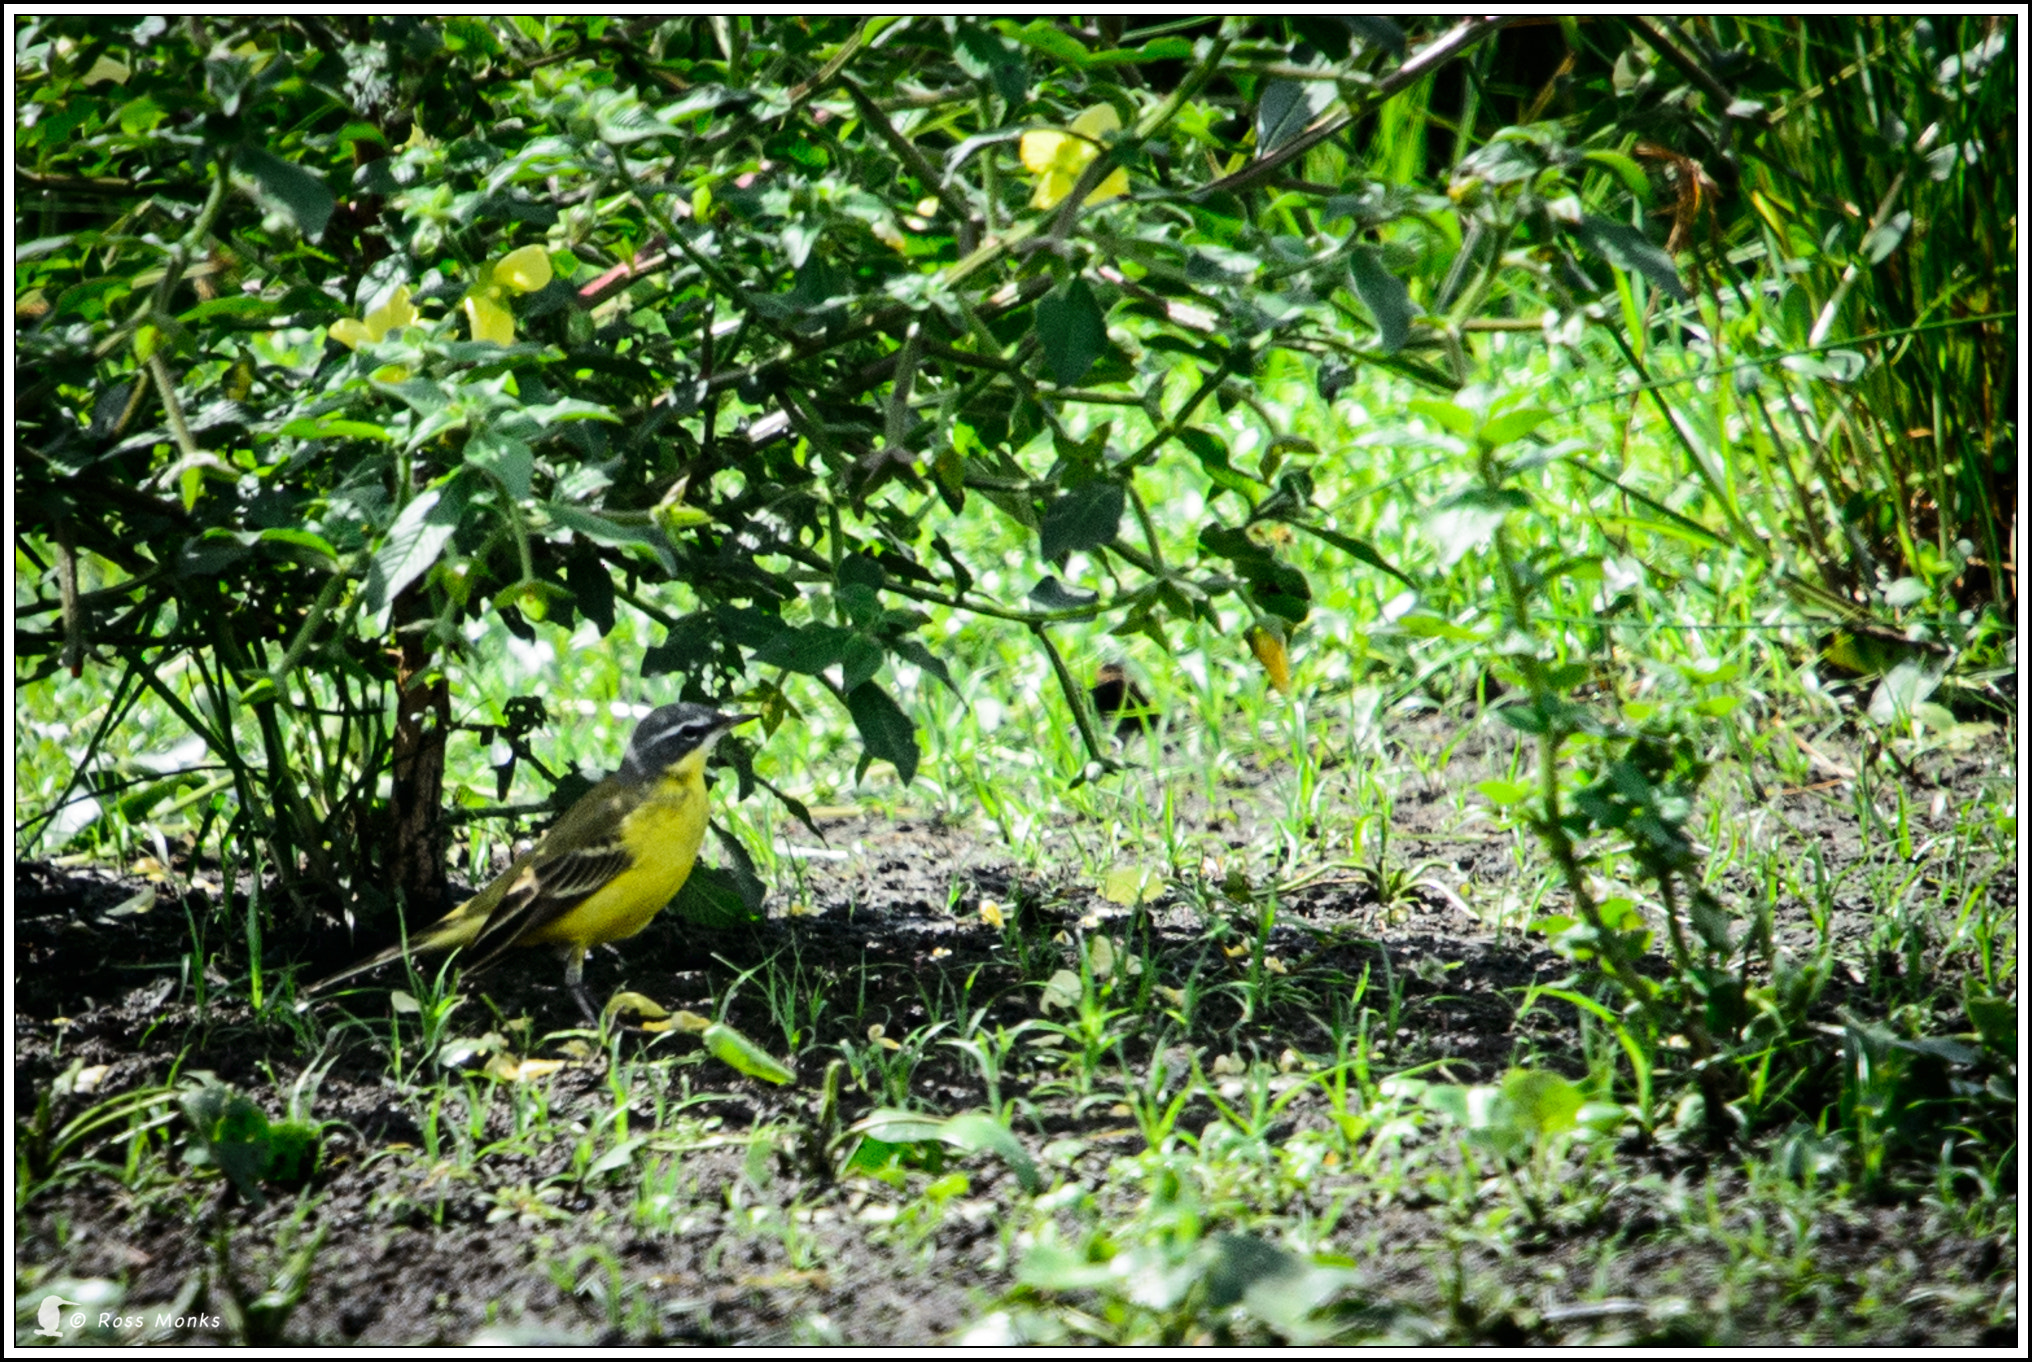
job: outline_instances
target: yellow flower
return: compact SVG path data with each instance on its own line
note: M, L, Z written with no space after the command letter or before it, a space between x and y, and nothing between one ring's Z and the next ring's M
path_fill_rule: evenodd
M405 284L378 307L368 312L364 320L346 318L332 325L328 333L330 338L356 350L363 344L378 342L391 332L415 324L419 318L418 310L410 303L410 290Z
M1052 209L1070 194L1083 172L1101 152L1101 135L1121 129L1120 119L1112 106L1103 104L1089 109L1076 118L1068 131L1044 130L1025 132L1020 141L1020 156L1026 168L1039 178L1031 203L1035 209ZM1118 166L1086 197L1085 204L1095 204L1124 194L1129 190L1126 172Z
M548 255L541 246L531 245L512 252L492 265L482 266L478 278L463 300L472 339L506 345L515 341L514 319L506 304L509 293L530 293L545 288L552 280L552 270Z

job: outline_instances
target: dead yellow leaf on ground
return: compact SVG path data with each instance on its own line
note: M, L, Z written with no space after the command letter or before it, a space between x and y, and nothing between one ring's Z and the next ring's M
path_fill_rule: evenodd
M551 1075L567 1067L567 1061L550 1059L517 1059L508 1055L497 1055L484 1067L483 1072L489 1076L505 1082L525 1082Z

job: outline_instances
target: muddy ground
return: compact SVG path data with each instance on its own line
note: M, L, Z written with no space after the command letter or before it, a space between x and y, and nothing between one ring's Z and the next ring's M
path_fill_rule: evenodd
M678 1062L638 1069L629 1129L670 1134L653 1174L668 1180L658 1215L643 1217L647 1159L630 1175L572 1177L570 1125L614 1106L609 1056L518 1039L579 1024L551 957L530 951L478 978L451 1031L505 1034L516 1049L569 1061L540 1085L561 1138L514 1143L509 1099L488 1106L483 1139L508 1142L480 1161L429 1160L418 1108L390 1072L387 976L340 1004L368 1024L334 1031L311 1114L329 1125L321 1170L301 1197L280 1191L256 1209L211 1172L127 1169L125 1140L83 1141L69 1157L98 1161L18 1209L17 1283L30 1304L59 1279L112 1281L127 1314L209 1316L219 1323L162 1330L164 1339L399 1344L475 1341L926 1344L947 1341L997 1307L1017 1266L1002 1215L1019 1196L1009 1167L987 1156L959 1159L969 1185L931 1230L911 1234L893 1214L927 1179L911 1172L905 1191L837 1171L826 1136L893 1097L846 1079L832 1127L818 1113L825 1063L835 1053L985 1006L988 1029L1039 1017L1042 983L1085 930L1149 948L1159 986L1203 985L1191 1039L1205 1058L1332 1054L1328 1010L1368 978L1364 1004L1381 1015L1397 989L1394 1033L1372 1018L1372 1069L1474 1084L1523 1061L1582 1074L1570 1007L1541 1005L1519 1018L1521 990L1574 972L1531 931L1515 837L1453 796L1508 764L1512 735L1476 724L1440 774L1423 776L1406 754L1453 742L1458 730L1434 717L1391 738L1392 876L1326 868L1278 897L1269 948L1289 972L1265 1011L1245 1018L1232 983L1246 971L1259 914L1208 880L1131 912L1076 878L1018 868L987 826L859 817L825 822L826 846L761 924L714 932L666 913L642 936L587 962L594 993L624 987L711 1016L740 972L765 964L825 999L789 1086L773 1088L706 1060L688 1037L628 1033L621 1059ZM1811 1256L1810 1289L1758 1296L1727 1223L1749 1190L1741 1159L1697 1139L1625 1145L1590 1215L1513 1241L1483 1240L1439 1194L1365 1187L1328 1175L1281 1212L1334 1215L1328 1245L1358 1266L1361 1302L1405 1337L1503 1342L1704 1341L1777 1344L1836 1338L1899 1345L2010 1343L2017 1327L1994 1303L2018 1269L2016 1237L1971 1231L1912 1190L1873 1204L1843 1202L1788 1250ZM279 1118L311 1054L298 1030L249 1009L237 913L211 919L212 995L200 1016L185 972L193 926L213 914L204 868L178 867L147 913L119 912L149 880L27 863L15 868L15 1121L49 1128L119 1093L208 1070ZM1710 784L1749 838L1836 866L1874 864L1845 781L1865 755L1834 732L1815 735L1811 779L1796 786L1770 765L1725 765ZM1131 1214L1145 1189L1109 1183L1109 1161L1145 1148L1120 1106L1045 1087L1052 1055L1029 1050L1003 1077L1001 1096L1023 1098L1014 1129L1051 1179L1084 1182L1108 1213ZM1937 839L1985 788L2015 802L2010 747L2002 742L1878 775L1877 808L1894 815L1902 784L1912 830ZM1238 772L1217 811L1186 805L1207 848L1267 846L1285 772L1271 764ZM1868 987L1875 928L1858 873L1836 888L1837 975L1821 1011L1883 1015ZM928 1044L907 1088L920 1109L952 1113L985 1104L980 1071L951 1046ZM738 986L725 1020L776 1054L787 1043L757 974ZM1806 904L1784 900L1776 933L1796 950L1814 941ZM82 1062L96 1082L36 1115L59 1076ZM1715 1206L1716 1233L1689 1234L1672 1197ZM1294 1101L1268 1138L1325 1121L1322 1104ZM2016 864L1997 866L1988 893L2015 918ZM293 1307L292 1254L322 1234ZM1148 1071L1152 1046L1134 1033L1123 1050L1133 1073ZM1733 902L1759 891L1738 869L1720 887ZM1202 1099L1178 1123L1197 1131L1214 1113ZM817 846L809 831L784 819L783 843ZM1328 774L1350 800L1357 761ZM1012 931L982 921L983 902L1000 906ZM758 1126L804 1133L752 1144ZM333 943L305 977L345 958ZM1895 1285L1897 1310L1865 1298Z

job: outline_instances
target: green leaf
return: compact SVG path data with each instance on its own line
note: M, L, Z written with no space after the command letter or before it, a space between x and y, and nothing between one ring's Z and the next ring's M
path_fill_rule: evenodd
M1472 435L1476 427L1478 418L1474 412L1455 403L1431 398L1414 398L1407 405L1413 413L1427 417L1451 433L1465 438Z
M1407 586L1415 589L1416 585L1407 575L1381 556L1379 552L1366 542L1335 531L1296 520L1286 522L1334 547L1364 563L1396 578Z
M1592 150L1582 154L1585 161L1607 168L1617 176L1631 195L1647 206L1652 198L1649 178L1634 159L1620 152L1609 150Z
M1417 310L1404 283L1383 265L1380 252L1376 248L1366 245L1357 248L1350 256L1349 265L1352 289L1376 322L1381 353L1393 354L1402 349L1409 336L1410 323Z
M914 736L914 724L889 695L870 680L848 692L844 698L869 757L892 762L906 786L914 777L920 755Z
M1507 808L1521 803L1532 795L1534 789L1528 782L1490 779L1475 783L1475 788L1496 807Z
M673 910L683 919L718 931L761 920L762 914L750 905L736 876L720 867L695 864L675 900Z
M783 631L751 655L755 662L807 675L815 675L843 661L847 641L856 636L853 630L838 626L815 623Z
M1873 692L1868 708L1869 719L1880 725L1889 725L1902 719L1909 719L1921 702L1929 698L1944 676L1944 667L1928 667L1915 659L1900 662L1881 679Z
M262 319L273 315L281 309L279 303L263 298L238 295L216 298L200 303L178 316L177 321L188 325L215 317Z
M282 436L300 439L373 439L387 442L393 438L384 427L372 423L326 416L298 418L287 423L279 432Z
M1549 412L1538 407L1524 407L1494 416L1480 430L1478 438L1483 445L1491 449L1500 448L1528 435L1551 416Z
M1515 1069L1505 1076L1501 1090L1513 1121L1536 1140L1573 1129L1584 1098L1577 1085L1555 1073Z
M865 633L852 632L845 641L842 651L842 689L850 693L874 678L881 666L884 654L880 643Z
M1058 498L1046 509L1040 528L1041 554L1047 561L1057 561L1069 552L1088 549L1111 542L1115 538L1126 503L1124 488L1113 481L1095 481L1073 489Z
M1604 218L1588 214L1579 226L1571 229L1573 235L1595 253L1627 272L1642 274L1675 301L1689 301L1689 296L1680 280L1671 257L1636 229Z
M1112 1264L1091 1262L1076 1248L1054 1238L1039 1241L1026 1252L1014 1275L1019 1283L1038 1290L1054 1292L1069 1292L1113 1287L1120 1289Z
M1040 299L1036 308L1035 330L1054 380L1062 386L1073 386L1087 373L1106 345L1105 321L1101 309L1084 279L1076 276L1065 285Z
M178 573L187 576L214 576L247 556L255 540L255 535L236 532L220 527L213 527L185 542L177 558Z
M1179 432L1175 437L1199 459L1202 469L1215 484L1249 498L1255 485L1248 476L1232 468L1229 449L1224 439L1214 432L1197 428L1189 428Z
M621 418L604 405L576 398L564 398L554 402L526 407L523 414L541 427L569 421L596 420L619 424Z
M306 530L284 527L263 530L258 533L259 541L283 557L334 572L339 570L338 554L334 546L321 536Z
M1472 549L1489 542L1495 531L1511 511L1528 509L1529 503L1522 493L1509 489L1492 492L1472 487L1447 499L1425 518L1425 531L1438 547L1442 566L1449 569Z
M1474 630L1458 625L1431 612L1421 610L1408 613L1396 619L1394 627L1401 632L1417 637L1437 637L1460 642L1481 641L1484 635Z
M944 1123L940 1118L895 1108L878 1108L850 1127L851 1133L892 1145L902 1145L940 1139Z
M15 260L18 265L40 256L64 249L77 239L76 233L36 238L18 243L15 252Z
M402 510L372 561L362 599L366 609L377 620L377 629L386 629L386 613L397 595L435 564L458 526L464 507L464 497L448 495L449 485L424 490Z
M674 573L678 568L666 537L657 527L622 525L594 513L557 501L544 502L544 511L552 523L594 542L627 548L654 559L668 572Z
M494 427L475 433L466 443L463 453L465 463L488 472L500 481L508 497L517 502L526 499L530 493L535 464L534 452L528 444Z
M1972 979L1964 979L1964 1007L1971 1024L1985 1044L1999 1053L2008 1055L2016 1053L2017 1008L2009 998L1980 993Z
M950 674L945 662L930 651L923 643L911 638L890 639L889 646L891 651L933 675L957 696L961 694Z
M990 82L1005 102L1013 106L1023 103L1028 91L1028 69L1020 51L998 36L971 22L960 22L954 29L953 52L955 63L972 79Z
M849 1128L851 1133L860 1135L865 1145L876 1145L875 1153L887 1156L879 1163L857 1157L851 1163L872 1172L895 1160L896 1152L907 1146L941 1144L964 1153L994 1153L1008 1164L1026 1195L1038 1195L1045 1187L1033 1160L1007 1126L982 1111L961 1112L945 1120L895 1108L879 1108Z
M968 1153L994 1153L1008 1163L1025 1194L1038 1195L1044 1188L1043 1182L1032 1159L1008 1127L984 1112L961 1112L944 1122L938 1137L951 1146Z
M779 1085L793 1082L795 1073L742 1033L724 1023L714 1023L702 1033L701 1039L707 1050L723 1063L746 1075Z
M1086 65L1089 55L1088 50L1075 38L1065 32L1048 18L1039 18L1019 28L1009 21L998 23L996 27L1023 44L1050 57L1064 65L1079 69Z
M322 235L335 207L334 197L321 179L307 170L250 144L242 144L236 156L237 167L255 182L259 197L287 212L306 241L315 241Z
M1335 88L1331 81L1297 81L1277 79L1263 85L1256 116L1257 156L1265 156L1304 132L1305 128L1337 99Z
M1900 212L1870 231L1865 237L1861 245L1861 251L1868 263L1873 266L1881 263L1893 253L1902 242L1912 226L1914 216L1909 212Z
M1098 593L1068 586L1053 575L1048 575L1037 583L1030 591L1027 598L1045 610L1081 609L1092 606L1099 600Z

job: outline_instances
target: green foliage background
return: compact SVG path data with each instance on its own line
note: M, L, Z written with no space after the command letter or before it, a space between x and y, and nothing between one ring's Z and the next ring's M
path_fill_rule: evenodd
M1913 633L1942 655L1994 636L2009 596L2015 272L2013 90L2016 28L1977 21L1756 24L1390 22L1372 19L1042 20L71 18L17 20L17 470L20 680L118 667L110 724L144 693L176 712L231 777L230 819L285 876L371 880L396 732L394 653L458 679L472 618L494 614L518 635L637 610L662 628L640 671L679 678L684 697L760 704L772 725L794 711L784 677L815 677L851 718L864 754L912 778L921 750L899 664L928 686L952 679L921 630L939 605L1027 628L1046 651L1093 759L1106 759L1053 630L1096 622L1170 646L1179 631L1233 627L1281 641L1308 619L1314 590L1283 546L1294 528L1344 553L1349 570L1424 581L1314 503L1318 470L1349 455L1285 430L1240 459L1212 419L1295 367L1329 401L1366 365L1485 409L1478 336L1512 330L1608 348L1684 449L1682 491L1647 500L1575 444L1533 434L1539 460L1563 459L1629 499L1627 527L1724 546L1853 640ZM1021 591L989 591L959 529L986 516L1018 526L1048 567ZM1442 570L1512 508L1491 477L1472 478L1432 524ZM1204 485L1200 523L1179 527L1145 486ZM328 339L344 318L385 325L402 297L419 315L352 349ZM475 308L512 309L513 342L473 339ZM1079 184L1050 202L1036 164L1055 152ZM1083 142L1063 130L1105 105L1120 129ZM187 665L202 679L188 694L163 678ZM1129 193L1085 199L1120 169Z

